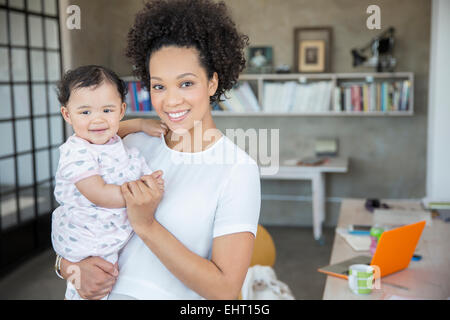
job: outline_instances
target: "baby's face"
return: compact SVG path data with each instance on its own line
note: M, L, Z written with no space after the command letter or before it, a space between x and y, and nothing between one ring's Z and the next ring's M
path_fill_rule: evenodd
M93 144L104 144L110 140L118 131L120 121L123 117L125 112L126 104L122 102L121 98L115 86L106 81L96 88L92 87L80 88L72 91L67 105L61 108L61 112L65 120L72 125L76 135L88 141Z

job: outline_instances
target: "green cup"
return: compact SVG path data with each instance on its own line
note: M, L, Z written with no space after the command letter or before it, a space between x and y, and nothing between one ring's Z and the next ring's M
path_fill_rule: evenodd
M349 269L348 284L353 293L358 294L370 294L373 288L374 268L370 266L361 264L350 265Z

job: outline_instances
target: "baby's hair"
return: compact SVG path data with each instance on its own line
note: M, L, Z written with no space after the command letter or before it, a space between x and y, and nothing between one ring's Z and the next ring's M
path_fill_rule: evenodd
M106 67L95 65L85 65L72 70L67 71L57 85L57 94L60 105L65 106L69 100L71 92L76 89L88 87L97 87L106 81L116 86L118 92L121 98L122 102L124 102L128 89L124 81L118 77L116 73Z
M216 93L210 98L211 102L217 101L223 93L233 87L245 66L245 55L243 50L248 44L248 37L238 32L235 24L230 17L225 3L208 0L150 0L136 16L135 22L128 35L128 45L126 51L126 55L134 66L134 73L145 88L149 88L150 82L148 63L152 54L163 47L168 46L195 48L199 53L200 63L206 71L209 80L216 71L218 75L219 81Z

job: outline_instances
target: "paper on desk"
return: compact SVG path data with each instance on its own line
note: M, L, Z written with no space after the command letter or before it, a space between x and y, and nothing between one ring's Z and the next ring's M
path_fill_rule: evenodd
M336 228L336 233L343 237L350 246L356 251L369 251L371 242L370 237L366 235L356 235L348 233L348 230L344 228Z
M432 220L430 211L418 210L412 210L390 209L375 209L374 213L373 222L374 224L385 225L403 225L410 224L426 220L426 226L432 226Z

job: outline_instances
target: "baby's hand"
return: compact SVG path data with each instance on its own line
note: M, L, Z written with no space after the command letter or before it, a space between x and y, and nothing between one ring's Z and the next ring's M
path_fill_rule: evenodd
M142 131L146 133L151 136L160 137L161 133L164 135L166 135L168 128L162 121L153 119L142 119Z
M164 179L163 181L162 176L163 172L160 170L158 170L149 175L145 175L141 177L141 181L142 181L145 183L150 187L146 182L146 178L149 177L151 177L155 179L158 187L161 191L164 191Z

